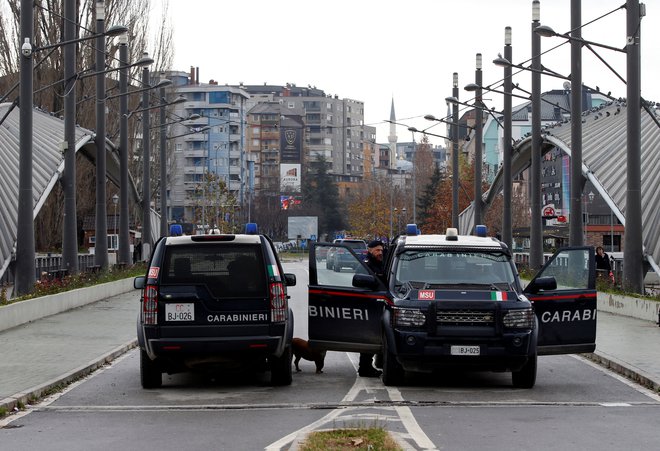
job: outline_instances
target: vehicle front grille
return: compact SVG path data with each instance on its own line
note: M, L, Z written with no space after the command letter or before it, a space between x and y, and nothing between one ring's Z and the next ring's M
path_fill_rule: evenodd
M494 325L494 311L474 310L443 310L436 313L436 320L438 325L451 325L460 326L483 325Z

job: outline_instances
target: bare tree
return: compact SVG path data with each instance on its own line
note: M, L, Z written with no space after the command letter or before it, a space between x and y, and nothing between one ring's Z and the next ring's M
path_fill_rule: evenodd
M129 61L137 61L147 49L155 61L151 70L156 74L170 69L173 60L172 31L168 17L168 0L164 1L162 13L153 38L149 35L150 23L151 0L105 0L105 18L106 28L115 25L124 25L128 28L129 44ZM3 31L0 35L0 97L7 95L7 101L16 101L19 90L9 91L18 83L18 70L20 11L20 0L0 0L0 21ZM63 113L64 90L61 46L45 52L36 51L35 56L35 88L34 105L59 116ZM79 70L75 83L77 102L76 123L88 129L95 129L95 83L93 77L87 77L94 71L95 39L90 39L77 43L77 57L76 66ZM50 0L34 0L35 18L33 44L36 48L63 41L63 2ZM61 246L61 207L63 194L58 184L38 216L36 230L48 230L47 234L37 233L37 248L50 250ZM92 165L83 164L78 156L77 171L77 213L80 229L85 216L94 214L95 170ZM79 2L77 16L79 38L92 35L96 30L95 1ZM128 158L133 164L130 169L134 179L141 179L141 154L136 147L138 132L142 128L134 121L129 121L129 148L135 150L138 158ZM107 100L108 115L106 119L108 135L112 138L118 137L119 119L119 99ZM116 38L108 38L106 46L106 68L119 68L119 47ZM108 73L106 97L119 93L118 71ZM130 68L129 85L136 87L141 85L140 68ZM129 96L129 108L135 109L140 101L134 96ZM109 200L116 191L112 189L107 192Z

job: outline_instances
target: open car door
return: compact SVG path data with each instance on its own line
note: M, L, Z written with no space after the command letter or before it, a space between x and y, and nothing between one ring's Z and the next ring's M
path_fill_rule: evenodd
M329 243L314 243L310 249L309 268L308 309L308 333L310 345L315 348L339 351L379 353L381 349L382 333L381 323L387 292L385 285L362 261L348 246ZM322 259L330 257L335 258L341 255L342 260L341 264L335 263L329 267Z
M523 291L533 304L539 325L538 338L538 355L582 353L595 351L596 327L597 297L595 286L595 262L593 247L571 247L558 250Z

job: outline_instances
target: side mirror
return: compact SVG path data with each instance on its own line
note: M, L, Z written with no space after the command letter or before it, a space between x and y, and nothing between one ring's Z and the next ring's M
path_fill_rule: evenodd
M378 287L378 281L374 275L368 274L354 274L352 281L352 286L359 288L365 288L369 289L374 290Z
M557 284L556 280L554 276L549 276L545 277L540 277L533 280L524 291L532 293L537 293L542 290L546 291L557 290Z
M296 278L295 274L289 273L285 273L284 276L285 281L287 286L295 286L296 284Z
M144 276L134 277L134 281L133 285L135 289L144 289L145 285L145 280L146 280Z

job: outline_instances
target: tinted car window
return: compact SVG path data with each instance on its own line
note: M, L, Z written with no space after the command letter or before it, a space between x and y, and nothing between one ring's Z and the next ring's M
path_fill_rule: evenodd
M436 251L420 251L410 250L402 253L398 258L395 271L396 277L395 285L410 283L414 288L433 287L439 287L443 285L464 284L486 285L513 284L515 276L507 258L503 253L495 252L458 252Z
M210 244L206 246L194 245L169 246L165 255L163 272L161 284L184 284L188 283L205 284L216 298L231 297L244 297L267 296L267 286L264 275L264 265L260 245L233 245L224 243L220 245Z

